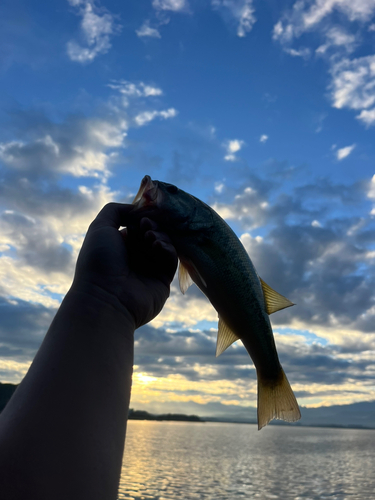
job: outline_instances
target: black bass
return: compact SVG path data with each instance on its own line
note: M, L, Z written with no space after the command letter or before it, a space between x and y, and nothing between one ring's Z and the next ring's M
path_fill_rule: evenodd
M296 399L279 361L269 317L271 313L294 304L276 292L259 277L243 245L227 223L210 207L198 199L173 185L158 181L152 181L149 176L144 176L139 191L133 202L136 212L140 211L158 223L159 227L169 235L176 249L179 259L179 281L183 294L194 281L209 300L219 315L216 355L217 357L234 342L240 339L251 357L256 368L258 383L258 428L260 429L274 419L280 419L290 422L300 419L301 415Z

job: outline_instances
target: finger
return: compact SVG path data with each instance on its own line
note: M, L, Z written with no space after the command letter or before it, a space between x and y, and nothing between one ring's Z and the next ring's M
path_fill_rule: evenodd
M144 237L146 244L150 245L157 240L157 236L155 232L150 230L151 231L147 231L144 235Z
M154 253L155 261L156 259L158 263L159 275L159 279L169 286L173 278L177 268L178 259L176 250L174 246L170 243L165 241L159 240L155 240L152 246L152 249Z
M158 228L158 226L156 222L146 217L143 217L140 222L140 227L141 231L145 232L151 230L157 230Z
M127 224L132 218L130 214L134 209L134 205L128 204L123 204L111 202L105 205L91 224L88 230L97 229L103 227L112 227L117 229L121 226L126 226Z
M163 243L170 244L174 245L173 244L171 240L167 234L161 231L149 230L144 235L145 240L147 244L151 244L156 241L165 242Z
M126 242L128 235L128 230L126 227L124 228L119 231L124 241Z

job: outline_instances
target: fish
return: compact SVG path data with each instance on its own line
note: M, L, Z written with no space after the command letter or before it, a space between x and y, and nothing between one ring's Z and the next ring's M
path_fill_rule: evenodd
M134 210L155 221L161 230L167 234L175 247L179 260L178 276L181 292L185 293L191 284L195 283L206 296L218 314L218 332L216 348L216 356L220 355L236 341L241 340L252 360L255 366L257 375L257 414L259 431L273 419L281 419L288 422L294 422L301 418L300 410L295 396L279 360L269 315L274 312L294 305L291 301L274 290L260 278L246 250L234 232L215 210L194 196L167 182L153 180L147 174L142 180L139 190L133 201Z

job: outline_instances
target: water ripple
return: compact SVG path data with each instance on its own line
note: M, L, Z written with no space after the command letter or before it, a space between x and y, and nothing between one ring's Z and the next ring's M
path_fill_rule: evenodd
M129 421L118 500L174 500L178 498L193 500L259 499L302 500L373 500L375 496L375 431L361 430L313 428L270 426L258 432L255 425L212 423Z

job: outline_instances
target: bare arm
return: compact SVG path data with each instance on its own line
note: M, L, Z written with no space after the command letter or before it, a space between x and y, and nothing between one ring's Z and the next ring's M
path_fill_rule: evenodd
M131 387L134 330L149 321L159 313L169 294L169 286L177 266L177 256L167 237L148 219L141 220L138 237L119 232L118 228L128 224L131 205L109 204L100 213L90 227L78 259L75 278L27 374L0 417L0 500L39 499L63 500L70 499L111 500L117 497Z

